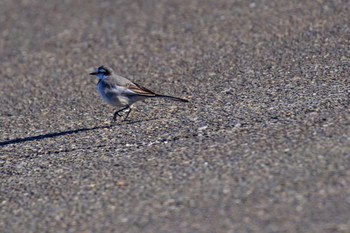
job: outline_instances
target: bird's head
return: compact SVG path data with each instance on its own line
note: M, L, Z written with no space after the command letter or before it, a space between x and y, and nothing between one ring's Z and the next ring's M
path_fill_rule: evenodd
M99 77L100 79L104 77L110 76L112 74L112 70L111 69L104 66L101 66L97 68L96 71L95 71L89 74L91 75L95 75Z

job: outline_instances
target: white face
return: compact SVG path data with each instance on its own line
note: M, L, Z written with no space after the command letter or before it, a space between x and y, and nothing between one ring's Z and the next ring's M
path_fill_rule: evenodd
M99 79L103 80L104 79L108 77L103 73L98 73L97 76Z
M97 68L96 72L99 79L104 79L110 75L111 75L111 74L110 70L102 66L98 68Z

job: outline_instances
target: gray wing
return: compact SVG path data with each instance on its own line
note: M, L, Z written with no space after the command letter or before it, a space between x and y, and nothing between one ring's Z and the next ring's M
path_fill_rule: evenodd
M150 90L121 76L115 75L114 75L105 79L104 82L111 87L120 86L118 87L124 88L127 90L125 94L133 95L133 93L137 95L150 96L156 96L157 94ZM129 92L130 90L130 93L126 93Z
M104 80L106 81L112 85L113 86L126 86L132 84L133 84L133 82L129 80L128 79L118 75L112 75L114 76L110 76Z

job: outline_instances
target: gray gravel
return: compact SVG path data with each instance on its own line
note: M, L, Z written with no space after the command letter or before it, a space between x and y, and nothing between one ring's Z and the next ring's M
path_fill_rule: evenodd
M350 37L349 1L290 1L284 0L256 1L230 0L116 1L38 1L30 0L22 1L2 0L0 4L0 106L0 163L1 169L0 232L192 232L313 232L317 233L350 232ZM113 125L109 122L115 109L102 103L96 91L96 79L87 74L100 65L110 66L119 73L157 92L192 99L188 104L158 100L152 100L137 104L128 121Z

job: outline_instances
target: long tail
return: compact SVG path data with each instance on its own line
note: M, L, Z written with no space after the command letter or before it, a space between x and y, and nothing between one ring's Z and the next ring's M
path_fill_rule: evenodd
M175 101L185 102L189 102L189 100L181 98L171 96L163 95L156 94L156 95L152 97L157 98L164 98L169 99Z

